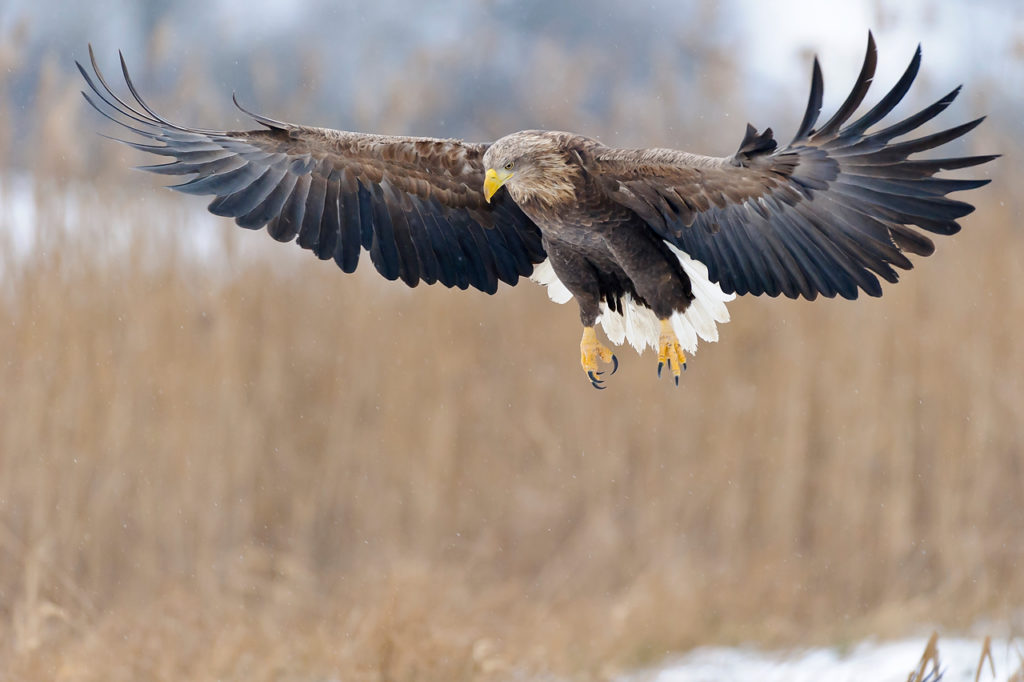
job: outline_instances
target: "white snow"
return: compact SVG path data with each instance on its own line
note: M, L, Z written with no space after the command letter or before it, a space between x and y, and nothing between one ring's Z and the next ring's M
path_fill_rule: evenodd
M756 680L762 682L906 682L910 673L916 670L927 641L927 637L887 642L863 642L849 649L818 648L786 652L765 651L747 647L703 647L694 650L677 661L660 669L638 673L622 678L619 682L723 682ZM973 682L983 648L983 639L953 638L939 638L938 646L943 682ZM1004 640L992 640L991 649L996 675L992 675L990 665L986 663L979 682L1006 681L1022 667L1019 642Z
M206 201L192 201L165 190L141 187L136 194L112 193L81 183L71 184L54 192L34 181L29 175L0 176L0 273L37 250L45 257L52 255L48 250L65 247L67 234L85 234L98 255L122 255L132 252L132 243L142 242L148 247L150 256L159 260L169 255L162 250L172 246L179 249L178 255L193 258L202 263L217 263L222 270L226 239L245 257L280 251L273 239L234 227L231 220L212 215L205 210ZM268 262L283 264L291 259L275 255ZM169 231L176 233L177 239L167 239Z

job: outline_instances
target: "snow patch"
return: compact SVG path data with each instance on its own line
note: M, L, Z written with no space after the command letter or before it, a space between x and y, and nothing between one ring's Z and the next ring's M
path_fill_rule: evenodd
M703 647L694 650L675 663L663 669L634 674L621 678L618 682L722 682L756 680L760 682L860 682L906 682L910 672L915 670L925 648L926 638L879 643L870 641L861 643L846 651L830 648L819 648L790 652L773 652L741 647ZM973 682L983 647L983 640L939 638L938 647L943 682ZM996 673L994 677L987 662L980 678L981 682L1005 682L1021 667L1016 644L1007 640L992 640L992 652Z

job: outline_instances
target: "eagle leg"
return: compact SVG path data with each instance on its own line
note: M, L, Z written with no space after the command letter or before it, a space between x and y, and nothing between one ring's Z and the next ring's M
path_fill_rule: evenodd
M594 326L588 326L584 328L580 345L581 349L581 364L593 386L598 389L603 389L607 387L600 385L605 381L601 377L604 373L598 370L598 361L614 364L610 375L615 373L618 368L618 361L613 352L599 341Z
M660 320L661 328L659 337L658 372L658 378L662 376L662 369L667 365L674 377L675 385L678 386L681 371L686 370L686 357L681 347L669 320Z

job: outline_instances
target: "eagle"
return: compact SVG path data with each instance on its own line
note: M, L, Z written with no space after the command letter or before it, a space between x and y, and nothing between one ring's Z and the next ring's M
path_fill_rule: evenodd
M907 255L929 256L935 247L924 233L951 235L974 206L946 195L983 186L990 180L935 177L938 172L979 166L999 155L912 159L911 155L943 146L973 130L985 117L933 133L902 140L951 105L961 87L907 118L878 127L907 93L920 68L921 46L896 84L871 108L852 121L873 80L878 54L871 32L863 65L848 97L827 121L818 126L824 82L817 57L813 62L809 102L792 142L780 149L770 128L760 132L749 123L736 153L714 158L672 149L621 149L569 132L530 130L512 133L491 143L359 133L291 124L248 111L233 97L235 105L262 127L246 131L221 131L179 126L158 115L141 97L120 54L121 70L131 98L122 98L108 85L89 46L92 75L76 61L89 90L82 94L97 111L140 137L119 142L169 160L141 168L159 174L189 177L171 187L183 193L214 196L208 210L251 230L263 228L277 241L291 241L351 273L365 250L379 274L414 287L420 282L496 293L500 282L513 286L525 277L546 286L549 297L560 304L575 298L582 323L581 366L596 389L619 368L616 356L596 335L599 322L611 344L657 349L658 377L667 367L676 384L699 340L718 341L718 324L730 320L726 304L740 294L795 298L881 296L880 278L891 283L913 266Z

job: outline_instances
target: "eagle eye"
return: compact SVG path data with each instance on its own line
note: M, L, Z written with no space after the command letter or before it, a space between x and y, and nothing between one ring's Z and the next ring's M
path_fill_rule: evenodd
M504 170L509 171L511 171L514 167L514 161L510 161L503 165Z

